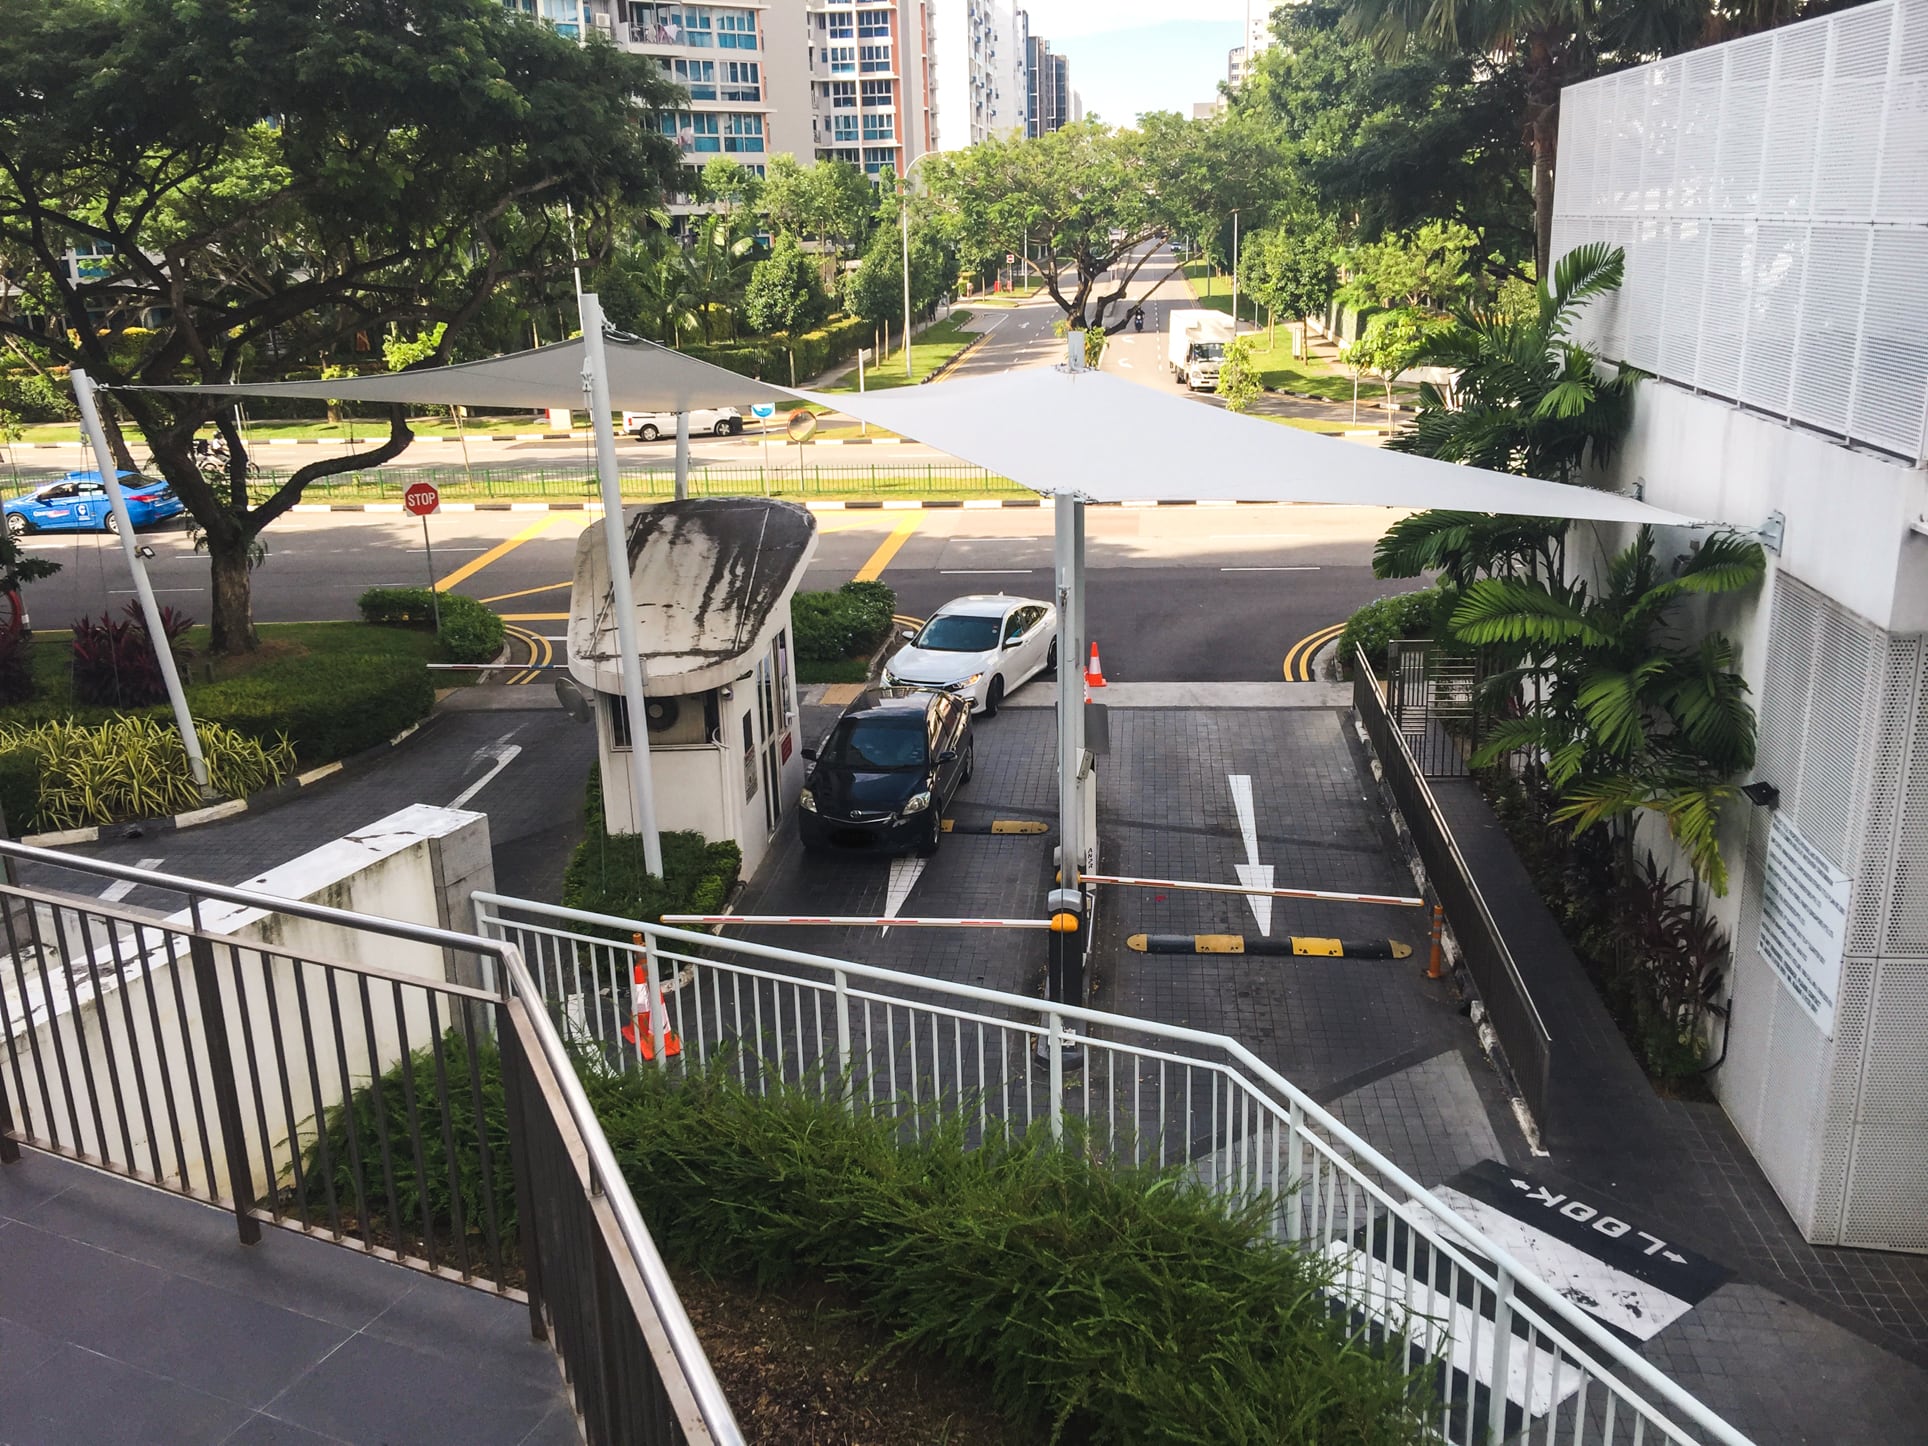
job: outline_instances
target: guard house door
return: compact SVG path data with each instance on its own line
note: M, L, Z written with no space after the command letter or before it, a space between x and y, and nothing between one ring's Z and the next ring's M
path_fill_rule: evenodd
M779 754L782 720L779 714L776 673L771 655L766 654L757 664L757 698L755 714L767 833L775 834L783 814L781 779L782 760Z

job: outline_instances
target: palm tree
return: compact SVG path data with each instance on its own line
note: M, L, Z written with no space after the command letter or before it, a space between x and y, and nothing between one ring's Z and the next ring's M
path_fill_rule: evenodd
M714 322L719 315L729 317L732 338L735 334L735 310L745 292L754 260L755 237L734 235L733 223L720 218L702 226L683 256L688 287L701 317L705 343L714 340Z
M683 332L696 330L701 324L698 300L691 286L689 272L679 245L666 235L657 232L624 248L614 264L624 272L634 289L638 325L652 337L678 347Z
M1603 822L1614 830L1630 877L1633 817L1642 810L1662 816L1700 878L1724 893L1727 873L1716 840L1719 807L1732 792L1727 780L1754 762L1755 722L1730 641L1714 633L1689 646L1671 635L1668 615L1684 598L1732 593L1756 587L1766 571L1761 545L1731 532L1710 537L1663 578L1650 529L1641 528L1633 544L1612 560L1596 596L1585 585L1518 577L1485 577L1469 583L1451 620L1452 632L1463 642L1512 649L1516 665L1493 685L1510 694L1529 679L1535 686L1524 716L1498 723L1474 761L1482 764L1514 749L1529 748L1544 756L1547 779L1562 800L1553 817L1573 824L1576 833Z
M1431 383L1422 384L1420 409L1412 429L1391 441L1393 449L1549 480L1578 481L1587 463L1604 464L1630 425L1635 383L1644 374L1624 365L1611 375L1603 371L1593 352L1570 335L1581 309L1590 300L1621 286L1625 253L1603 243L1588 243L1566 254L1554 268L1551 288L1542 280L1533 310L1515 314L1458 309L1449 325L1435 332L1414 365L1446 367L1459 372L1450 396Z
M1412 514L1394 523L1374 546L1373 567L1376 578L1412 578L1434 573L1455 590L1462 590L1481 575L1526 575L1558 584L1564 577L1566 519L1547 519L1435 509Z

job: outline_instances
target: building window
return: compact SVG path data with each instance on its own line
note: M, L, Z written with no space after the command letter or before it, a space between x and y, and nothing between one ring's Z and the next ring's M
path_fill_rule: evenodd
M892 70L891 49L888 45L870 45L860 47L861 71L867 73Z
M894 126L894 117L890 114L865 113L863 117L863 137L865 141L886 141L895 139Z
M724 151L732 153L760 153L764 151L764 138L763 119L760 115L742 114L731 114L723 117Z
M723 83L721 98L726 101L747 102L755 103L761 100L759 65L754 62L728 61L723 64Z
M858 31L860 38L870 38L889 37L891 33L891 12L887 10L864 10L857 14Z
M830 98L833 108L854 108L857 104L857 83L853 81L834 81L823 83L823 93Z
M718 48L732 48L742 50L757 50L755 12L746 10L719 10L714 14Z
M842 74L854 74L856 70L856 52L853 46L833 46L828 49L830 70L833 75Z
M855 28L852 16L846 14L829 16L829 33L832 39L850 40L855 38Z
M673 138L684 151L717 152L723 149L719 139L719 117L714 114L682 112L664 112L660 119L661 133Z
M891 107L894 103L894 80L866 80L861 82L861 90L863 103L866 108L877 107Z
M858 139L858 118L854 115L834 115L832 119L832 141L840 143L855 143Z
M629 751L632 746L629 723L629 716L626 699L621 694L604 694L610 730L612 751Z
M715 83L715 62L707 60L664 59L663 64L670 77L687 90L693 100L714 100L718 98Z
M895 147L881 147L879 148L865 148L863 152L863 168L869 174L875 176L887 167L894 169L898 160Z
M861 159L861 151L857 147L829 148L818 150L818 160L833 160L847 162L854 165L859 163Z

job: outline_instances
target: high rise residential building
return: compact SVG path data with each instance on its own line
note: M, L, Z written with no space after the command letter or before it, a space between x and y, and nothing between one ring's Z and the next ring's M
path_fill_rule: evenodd
M851 162L875 177L887 168L901 175L917 157L935 148L937 81L930 0L804 0L805 34L795 56L780 54L773 63L801 65L807 88L811 133L808 147L797 151L800 157L832 158Z
M935 0L934 11L935 62L938 75L935 148L958 149L995 136L1027 133L1026 49L1017 11L1007 0Z
M1041 37L1029 36L1026 45L1026 134L1034 137L1062 128L1071 118L1067 58L1051 51L1049 42Z
M1245 24L1244 43L1228 51L1227 82L1229 88L1236 90L1251 72L1259 56L1274 43L1270 8L1262 3L1249 8Z

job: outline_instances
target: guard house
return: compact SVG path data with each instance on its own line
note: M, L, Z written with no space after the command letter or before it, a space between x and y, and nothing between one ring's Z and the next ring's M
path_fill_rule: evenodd
M803 767L789 604L816 546L816 526L808 510L793 504L756 498L710 498L624 509L646 698L646 721L659 830L695 830L709 839L734 839L742 849L746 874L761 859L802 785ZM568 632L569 673L593 698L607 827L612 834L638 831L627 758L633 728L622 696L603 521L585 528L577 544Z

